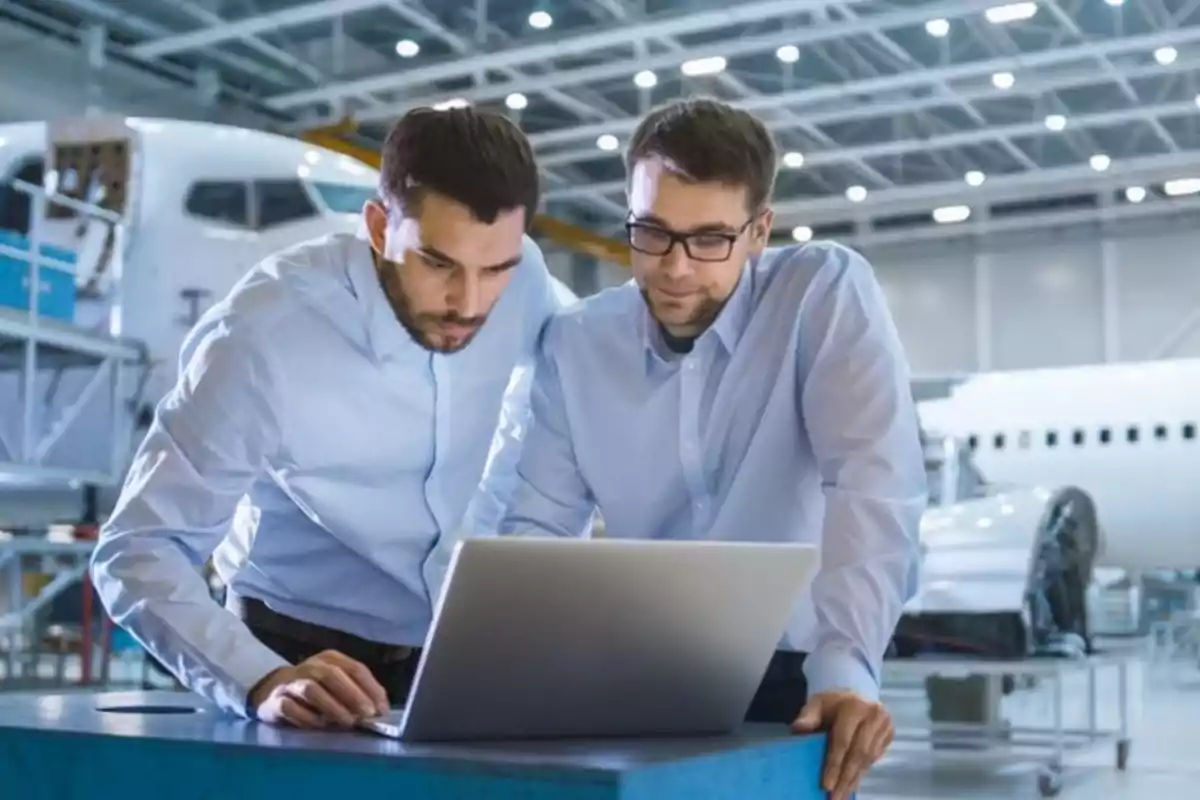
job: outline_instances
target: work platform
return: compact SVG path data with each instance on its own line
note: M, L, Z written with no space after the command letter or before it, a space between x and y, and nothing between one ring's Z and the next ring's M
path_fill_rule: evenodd
M298 730L272 727L220 714L192 694L167 692L14 696L0 698L0 787L20 787L19 796L30 799L85 800L119 794L125 800L152 800L175 795L233 800L258 800L270 794L296 799L395 797L410 800L816 800L827 796L818 787L825 746L824 735L796 736L780 725L753 725L734 736L658 740L560 741L485 744L409 745L367 733Z

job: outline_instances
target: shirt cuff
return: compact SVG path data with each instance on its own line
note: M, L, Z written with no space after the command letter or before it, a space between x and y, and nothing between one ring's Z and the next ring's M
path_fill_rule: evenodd
M255 715L249 704L249 696L252 690L270 673L278 669L294 665L268 648L256 642L257 647L250 648L226 665L227 675L226 679L213 687L213 699L219 708L253 720Z
M866 700L873 702L878 702L880 692L877 678L859 655L845 649L828 648L815 650L805 658L803 668L807 682L808 696L828 691L851 691Z

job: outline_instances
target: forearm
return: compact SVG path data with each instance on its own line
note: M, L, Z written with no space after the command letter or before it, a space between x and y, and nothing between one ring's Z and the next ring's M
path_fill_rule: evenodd
M112 619L126 630L188 688L234 714L249 716L245 701L252 686L271 671L288 663L257 640L243 623L216 603L204 578L169 532L108 532L103 535L91 559L92 580L102 602Z
M817 621L816 637L805 665L810 694L833 689L845 689L873 699L878 698L882 661L904 606L916 591L918 562L915 534L924 505L923 497L880 498L842 489L828 488L822 565L813 583L812 595Z

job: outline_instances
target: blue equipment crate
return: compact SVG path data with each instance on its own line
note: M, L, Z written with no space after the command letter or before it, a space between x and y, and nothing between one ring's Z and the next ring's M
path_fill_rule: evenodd
M42 257L54 259L62 264L43 264L40 269L38 308L38 316L69 322L73 320L76 300L75 275L76 253L63 248L43 243L39 249ZM22 310L28 310L30 306L30 264L7 253L0 253L0 306ZM0 244L27 253L32 245L27 237L14 231L0 230Z

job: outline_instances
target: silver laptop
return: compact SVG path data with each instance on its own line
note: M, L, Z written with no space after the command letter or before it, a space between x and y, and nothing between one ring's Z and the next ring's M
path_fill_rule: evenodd
M502 537L466 540L457 544L405 710L364 723L371 731L407 741L431 741L696 735L726 733L739 727L800 594L810 580L819 556L815 546L795 544Z

